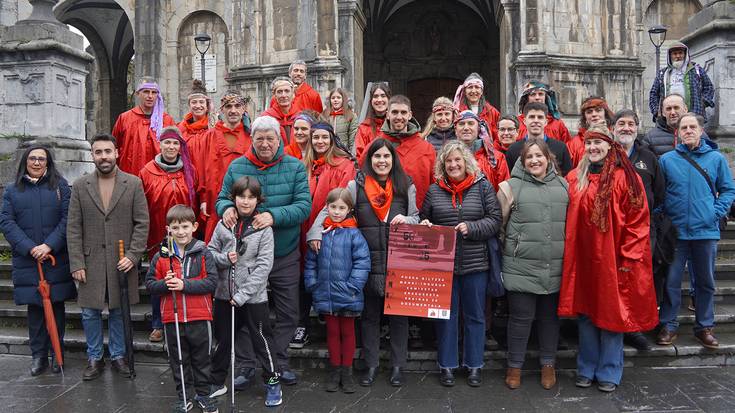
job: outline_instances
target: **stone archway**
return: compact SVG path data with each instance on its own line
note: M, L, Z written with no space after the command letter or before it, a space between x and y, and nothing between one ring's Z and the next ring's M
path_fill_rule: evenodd
M95 67L89 72L95 76L88 76L87 111L87 119L93 119L92 127L88 127L88 132L110 131L117 116L128 109L128 69L134 53L133 41L134 37L130 17L117 1L109 0L68 0L60 3L54 10L57 19L80 30L90 42L90 51L95 57Z
M396 1L366 0L363 5L369 20L364 35L364 81L384 80L390 82L394 94L406 94L418 104L413 113L420 122L424 122L430 108L425 103L429 96L437 97L444 95L451 99L458 84L471 72L478 72L485 79L485 96L491 104L498 106L500 102L500 69L499 29L495 21L494 1L448 1L444 0Z

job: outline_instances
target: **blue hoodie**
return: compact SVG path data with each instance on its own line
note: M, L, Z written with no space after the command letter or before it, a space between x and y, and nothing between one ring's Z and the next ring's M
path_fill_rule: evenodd
M691 150L684 144L677 145L674 151L668 152L660 157L660 165L666 180L666 197L664 205L665 212L672 220L678 231L678 239L689 240L720 239L719 220L728 213L735 197L735 188L728 163L725 157L712 146L709 141L702 139L698 148ZM709 175L719 195L716 200L705 178L686 160L679 153L687 154Z

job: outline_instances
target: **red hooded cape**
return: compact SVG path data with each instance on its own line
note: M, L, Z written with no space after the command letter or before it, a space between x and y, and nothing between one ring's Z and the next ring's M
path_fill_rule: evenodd
M615 172L608 216L608 231L603 233L590 221L600 174L589 174L589 186L583 191L578 191L578 170L571 171L567 176L570 197L567 215L563 273L558 310L559 316L572 317L583 314L590 318L594 325L602 329L615 332L631 332L648 331L658 324L658 314L652 274L652 262L649 237L649 210L645 200L642 208L635 208L630 203L624 171L618 167ZM619 271L622 266L630 271ZM644 185L638 176L639 185Z
M584 141L584 135L586 132L585 128L580 127L578 133L571 139L567 143L567 147L571 157L572 163L575 169L583 157L585 152Z
M281 134L284 146L284 148L288 146L292 139L294 117L300 112L296 110L296 106L292 104L290 111L286 114L283 113L280 107L274 102L270 107L261 114L261 116L270 116L276 119L279 123L281 127Z
M366 119L359 125L355 140L355 150L357 159L361 159L364 151L366 151L370 144L376 137L382 127L386 117L374 117L375 127L375 131L370 124L370 119Z
M206 116L198 121L193 121L193 117L192 113L187 113L182 121L177 125L185 142L189 143L190 140L199 138L205 134L209 129L209 120Z
M417 207L420 211L426 193L433 180L433 170L436 157L436 152L431 144L422 138L419 132L405 138L397 139L386 134L381 130L377 137L383 138L395 143L399 143L396 150L405 173L411 178L416 189L416 201ZM359 159L360 163L364 162L364 159Z
M112 135L116 138L119 154L118 163L118 167L124 172L138 176L142 168L158 154L160 150L159 142L155 132L150 129L150 117L143 112L140 107L136 107L121 114L117 119L112 131ZM163 113L163 127L174 126L175 122L167 113Z
M356 172L354 164L350 159L342 157L335 157L334 160L335 165L333 166L327 163L319 167L320 172L317 177L313 172L309 178L309 186L312 197L312 207L310 215L303 228L310 229L316 217L325 206L328 193L333 189L341 187L346 187L348 182L355 178ZM307 165L308 168L312 167Z
M296 90L294 100L292 105L294 113L298 113L306 109L315 111L320 114L323 110L322 100L320 94L304 81ZM277 102L273 96L270 102L270 107L278 107Z
M556 139L562 142L567 143L571 140L571 136L566 126L562 120L556 119L550 114L547 115L547 124L544 129L545 136ZM527 132L524 121L524 114L519 114L518 119L520 124L519 129L518 140L522 139L526 136Z
M198 172L198 183L197 192L200 203L207 202L206 211L210 216L208 218L201 216L200 220L204 222L205 242L209 242L215 227L219 219L215 207L216 200L220 192L224 176L231 162L238 157L243 156L251 146L251 137L244 129L242 123L232 130L219 121L214 128L209 130L201 139L194 140L189 148L193 165ZM236 135L237 139L233 147L229 147L225 133Z
M173 173L168 173L162 170L153 159L139 172L148 206L150 223L148 235L147 249L149 250L149 257L153 257L151 249L158 246L166 234L166 214L171 207L178 204L189 205L195 212L199 210L196 200L194 205L190 204L189 190L185 181L183 169ZM197 183L196 169L195 172L194 189Z

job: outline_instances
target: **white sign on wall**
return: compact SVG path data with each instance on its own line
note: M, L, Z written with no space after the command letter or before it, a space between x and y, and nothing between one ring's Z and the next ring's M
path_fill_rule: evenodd
M207 92L212 93L216 92L216 55L212 54L204 54L205 70L205 81ZM194 79L201 79L201 55L197 55L192 59L193 75Z

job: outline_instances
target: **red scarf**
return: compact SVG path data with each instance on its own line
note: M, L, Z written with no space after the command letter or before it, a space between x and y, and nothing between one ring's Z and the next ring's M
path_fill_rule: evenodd
M311 176L316 177L317 177L323 172L325 168L324 167L326 164L326 158L327 157L323 156L322 157L317 159L313 161L311 168Z
M342 115L344 115L344 110L345 109L341 108L337 110L333 110L330 112L330 116L334 117Z
M334 229L339 228L357 228L357 223L354 217L345 218L342 222L336 222L332 221L331 217L327 217L323 223L324 233Z
M187 131L191 132L198 131L203 129L207 129L209 126L209 120L207 116L202 117L199 121L194 121L193 115L191 112L186 114L184 120L183 124Z
M457 205L457 197L461 206L462 202L462 193L472 185L475 179L475 174L467 174L464 180L456 182L450 179L440 180L436 183L443 189L452 194L452 204L456 209Z
M266 163L260 160L254 152L254 148L251 148L251 150L245 153L245 157L253 163L258 169L262 171L274 166L278 164L283 158L283 154L270 163Z
M371 176L367 175L365 179L365 192L368 199L374 212L380 221L384 221L388 214L392 203L393 193L392 182L389 178L386 182L385 188L381 187L379 183Z

